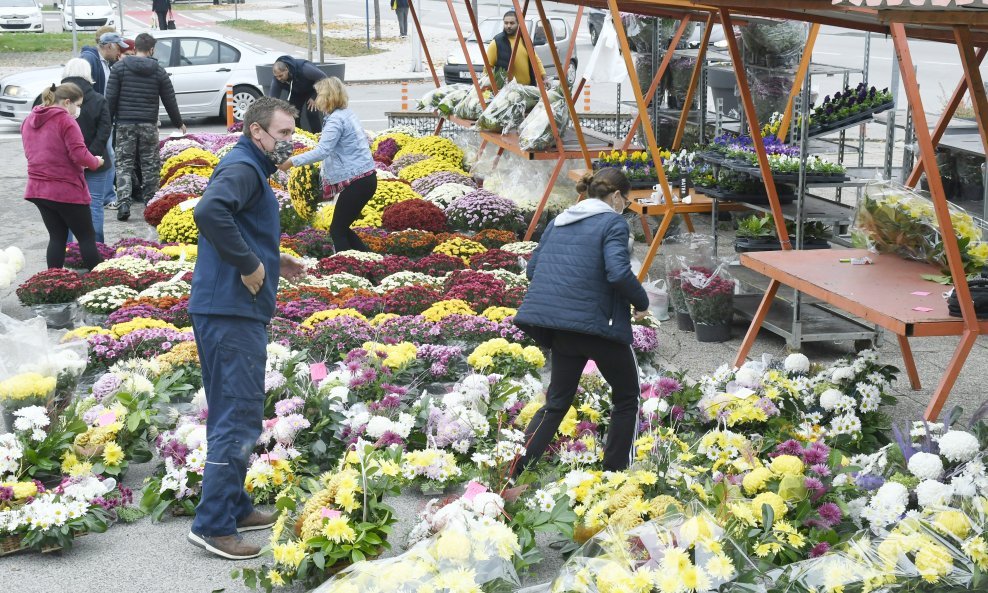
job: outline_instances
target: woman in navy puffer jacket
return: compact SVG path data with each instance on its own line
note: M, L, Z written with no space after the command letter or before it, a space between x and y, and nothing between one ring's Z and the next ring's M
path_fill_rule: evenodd
M548 226L527 267L530 286L514 322L551 352L551 377L545 404L535 415L526 429L526 454L515 470L516 474L539 459L551 441L574 399L580 378L588 360L592 360L612 389L612 408L610 428L606 439L603 469L615 471L628 467L635 430L640 393L637 365L632 348L631 306L643 317L648 307L648 297L630 267L629 226L620 214L629 204L630 183L622 171L606 167L595 174L588 173L577 185L577 190L589 197L563 212Z

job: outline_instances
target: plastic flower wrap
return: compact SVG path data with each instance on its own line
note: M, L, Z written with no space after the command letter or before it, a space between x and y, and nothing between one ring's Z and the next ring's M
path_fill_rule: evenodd
M523 85L515 81L511 81L501 88L495 97L487 103L487 107L477 121L478 128L484 131L495 132L509 132L518 127L541 98L539 89L533 86Z
M513 343L501 338L496 338L483 343L473 350L466 360L476 371L512 376L520 376L526 374L534 374L545 365L545 358L540 349L533 346L524 347L517 343Z
M424 591L447 592L495 592L515 590L520 584L513 562L521 550L517 537L508 526L489 517L468 512L457 512L459 506L455 503L437 511L443 514L443 527L434 535L417 543L405 553L393 558L355 564L318 588L317 593L420 593ZM474 500L484 497L486 493L472 495Z
M25 261L24 255L18 247L14 246L10 246L5 249L0 249L0 290L5 289L13 283L17 273L23 269Z
M461 167L464 159L464 152L452 140L438 136L430 136L432 135L414 139L403 145L401 150L395 156L395 161L406 154L420 153L444 160L457 167Z
M402 458L401 468L402 476L410 482L418 483L424 492L434 489L444 489L447 485L456 481L463 474L456 462L456 458L449 452L439 449L429 449L406 452Z
M555 143L555 138L549 118L541 99L520 125L519 132L519 147L526 151L537 151L553 147ZM567 107L566 97L559 88L550 90L547 94L549 99L551 112L561 138L569 125L569 113Z
M865 247L874 251L895 253L903 257L934 264L945 274L949 274L942 234L937 221L932 202L910 189L886 182L875 182L868 185L858 205L852 232L852 239L856 247ZM981 224L959 207L948 205L965 272L969 274L980 272L988 259L988 243L983 241L983 232Z

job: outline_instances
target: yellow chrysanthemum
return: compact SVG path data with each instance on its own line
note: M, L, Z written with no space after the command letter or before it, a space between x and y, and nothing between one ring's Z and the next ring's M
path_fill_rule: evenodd
M429 321L437 322L451 315L477 315L470 307L468 303L460 299L451 299L433 303L431 306L421 313L422 317Z
M355 309L349 308L341 308L316 312L303 321L301 325L307 328L312 328L319 323L340 317L351 317L366 321L366 317L361 313Z
M194 218L194 209L183 210L179 206L175 206L165 214L157 228L160 242L197 244L199 233Z
M31 372L15 375L0 382L0 400L10 400L43 399L53 392L56 386L56 378L42 375L38 373Z
M779 475L802 475L804 471L804 464L800 458L790 455L780 455L773 460L770 466L772 472Z
M297 167L293 167L289 177L288 188L292 206L301 219L307 221L311 220L316 210L318 203L322 200L323 192L318 163Z
M108 466L118 466L124 459L124 453L121 447L115 442L109 442L104 447L102 456L104 463Z

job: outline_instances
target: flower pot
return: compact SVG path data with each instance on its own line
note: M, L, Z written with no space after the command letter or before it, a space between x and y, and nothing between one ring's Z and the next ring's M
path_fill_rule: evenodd
M47 327L51 329L71 329L74 327L77 315L77 306L74 301L68 303L46 304L31 305L32 311L37 315L45 318Z
M107 321L109 316L108 314L91 312L84 309L82 317L84 325L103 327Z
M710 343L728 341L731 337L731 325L730 321L726 321L716 324L706 324L694 323L696 336L698 342L706 342Z
M676 318L677 328L681 331L686 331L690 332L694 331L694 324L692 319L689 313L676 312Z
M781 250L781 243L774 237L737 237L734 242L734 250L738 253L759 252Z

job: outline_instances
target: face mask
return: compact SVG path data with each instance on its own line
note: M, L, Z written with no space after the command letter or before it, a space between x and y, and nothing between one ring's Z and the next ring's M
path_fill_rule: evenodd
M294 148L293 142L289 140L277 140L266 130L263 131L276 142L272 151L264 150L265 154L270 161L276 166L281 164L288 160L292 155Z

